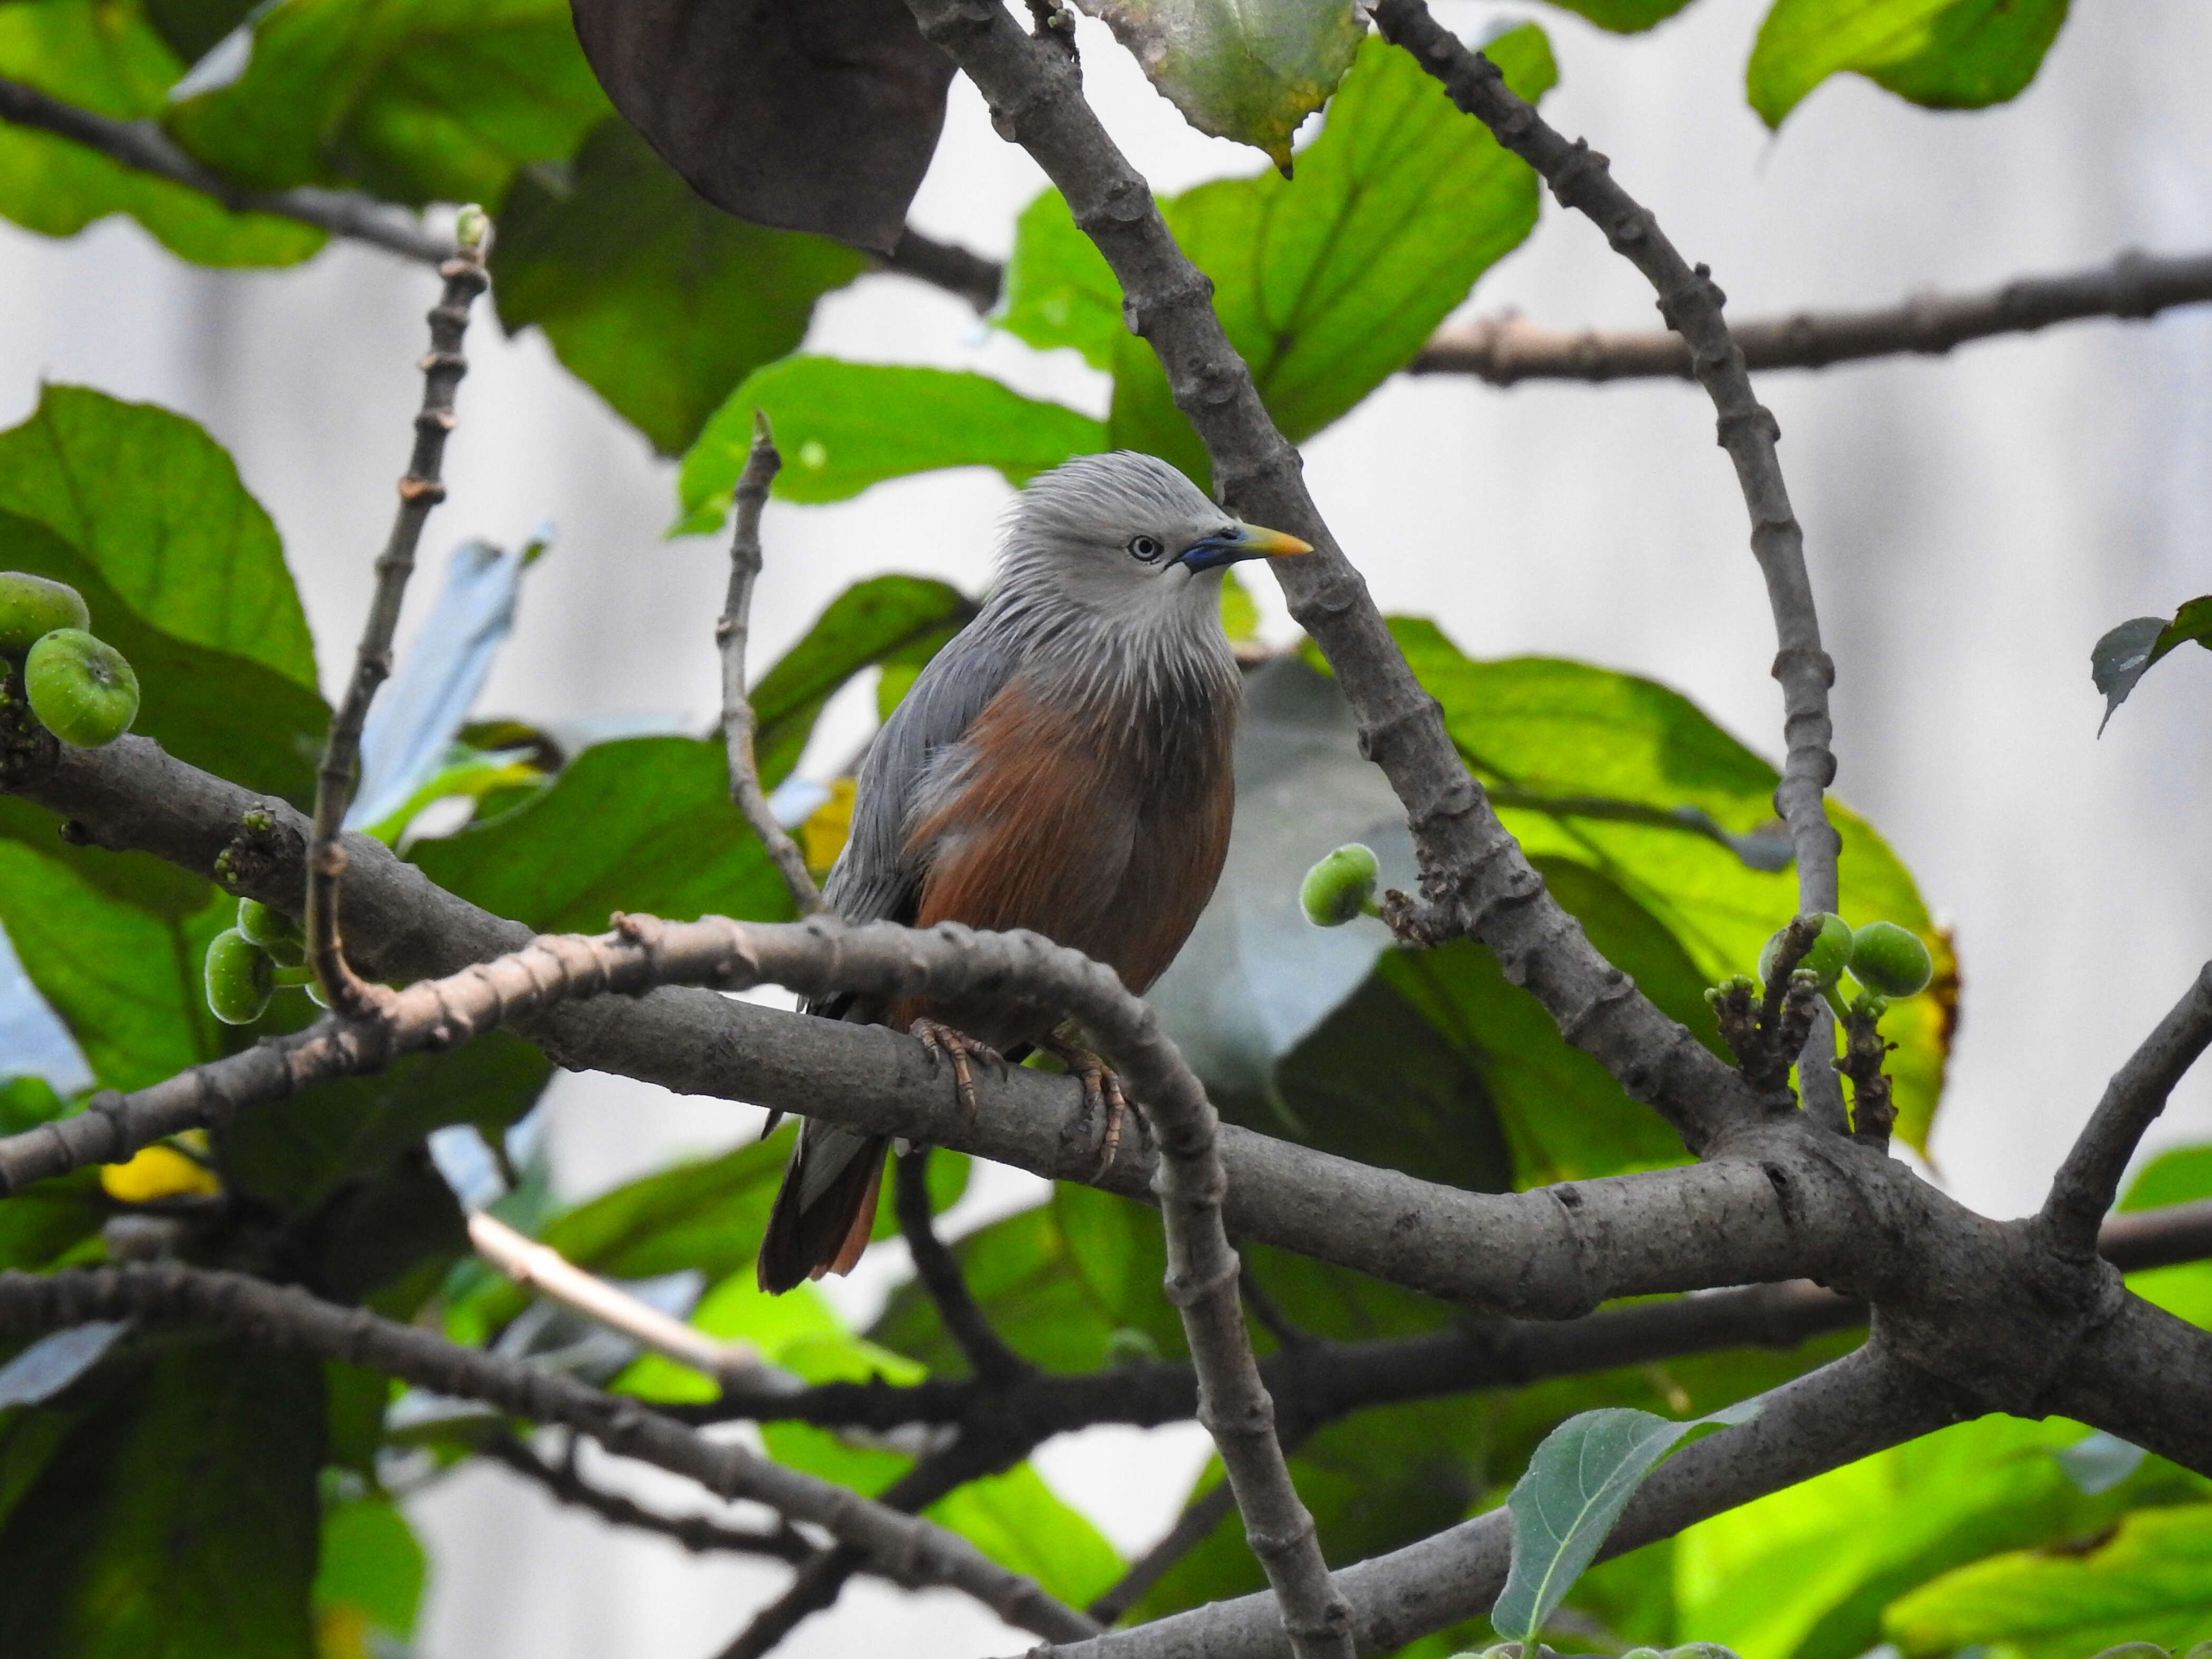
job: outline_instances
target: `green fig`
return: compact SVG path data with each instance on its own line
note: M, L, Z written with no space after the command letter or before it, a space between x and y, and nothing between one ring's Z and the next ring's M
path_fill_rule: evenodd
M1850 927L1839 915L1825 912L1821 917L1821 929L1796 968L1814 972L1823 988L1832 986L1848 965L1854 936ZM1759 978L1763 984L1771 979L1773 965L1778 955L1786 927L1772 935L1762 949L1759 963Z
M1300 899L1308 920L1316 927L1331 927L1346 924L1360 915L1372 912L1379 866L1375 854L1363 844L1352 843L1337 848L1311 867L1302 882Z
M64 628L47 632L29 650L23 672L25 689L33 713L46 729L66 742L82 748L94 748L111 742L128 730L139 709L139 686L135 673L119 651L79 629Z
M216 935L208 947L204 964L205 991L209 1006L218 1019L228 1024L244 1025L257 1020L267 1006L274 988L275 965L267 953L234 927Z
M304 963L304 934L300 925L285 914L248 898L240 898L235 928L247 939L267 952L280 967L295 968Z
M1882 997L1894 999L1912 996L1925 988L1932 976L1933 964L1929 951L1918 936L1895 922L1881 921L1863 926L1853 937L1849 965L1852 975L1869 991Z
M81 594L69 585L27 573L0 573L0 656L20 662L41 637L58 629L83 629L89 626L89 612Z

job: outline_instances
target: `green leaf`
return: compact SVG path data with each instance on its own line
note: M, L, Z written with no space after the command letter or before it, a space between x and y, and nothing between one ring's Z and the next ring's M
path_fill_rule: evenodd
M116 212L131 214L181 258L212 265L283 265L307 258L323 245L321 231L270 216L232 214L204 194L133 169L58 135L0 123L0 214L42 234L67 237ZM93 113L127 120L156 115L184 64L135 7L81 0L41 0L40 3L0 6L0 74Z
M0 1271L48 1269L62 1256L98 1233L110 1212L94 1170L88 1168L37 1184L0 1200ZM21 1079L0 1086L0 1097L25 1090L34 1079Z
M370 1497L339 1504L328 1510L322 1523L320 1557L311 1592L317 1614L326 1625L335 1620L368 1627L390 1638L403 1641L412 1634L427 1574L427 1559L407 1522L393 1504Z
M1162 204L1167 221L1187 252L1215 283L1214 307L1280 429L1300 443L1341 416L1413 356L1483 272L1524 239L1536 221L1536 175L1461 112L1413 58L1376 38L1368 40L1332 103L1322 134L1300 155L1295 181L1272 173L1202 185ZM1127 333L1116 337L1110 445L1159 453L1202 481L1208 476L1202 447L1177 410L1151 347ZM1485 48L1522 96L1534 99L1555 82L1558 71L1541 30L1524 24Z
M1025 1462L1007 1472L968 1483L927 1509L925 1515L964 1536L1000 1565L1036 1579L1048 1594L1071 1606L1083 1607L1112 1586L1121 1576L1125 1563L1092 1522L1059 1498L1030 1465Z
M539 933L604 932L614 910L640 911L676 921L716 914L757 920L784 920L791 914L789 897L762 848L729 800L726 757L721 744L678 738L648 738L605 744L585 750L536 801L488 825L415 846L412 857L433 880L495 914L520 920Z
M2143 617L2120 623L2100 637L2092 652L2092 673L2094 684L2107 700L2100 734L2117 708L2128 697L2148 669L2184 641L2193 640L2212 650L2212 594L2185 603L2173 618Z
M131 731L155 739L175 757L255 793L277 796L303 806L313 799L314 759L327 728L331 711L313 690L251 658L186 642L143 621L109 586L96 566L45 525L0 509L0 568L29 572L68 583L79 590L91 611L96 635L125 654L137 676L143 699Z
M165 120L172 135L195 155L246 184L263 188L351 183L398 203L499 202L519 167L569 157L589 130L611 112L583 58L563 0L288 0L261 15L247 71L235 82L172 106Z
M1778 0L1761 26L1747 73L1748 101L1771 127L1776 127L1813 88L1834 73L1856 70L1911 101L1936 108L1977 108L2013 99L2031 82L2067 14L2068 0Z
M2114 1532L2085 1540L2085 1547L2007 1553L1959 1569L1903 1597L1883 1616L1883 1632L1912 1656L1947 1653L1970 1644L2000 1644L2022 1659L2078 1659L2108 1644L2148 1641L2179 1653L2212 1628L2212 1504L2142 1511L2124 1517Z
M202 882L197 890L211 896L195 911L144 908L86 877L83 866L113 855L65 860L58 838L46 851L10 837L0 840L0 918L30 979L82 1049L100 1086L127 1091L144 1087L222 1052L220 1030L205 1005L201 968L207 942L234 921L235 902ZM191 890L188 876L174 886L147 884L151 894L170 902ZM143 865L117 870L113 878L128 882Z
M1119 283L1097 246L1075 224L1063 197L1049 189L1030 203L1017 220L1014 245L1004 272L1002 307L992 319L994 324L1042 351L1066 347L1077 349L1094 369L1111 370L1124 329Z
M180 641L251 659L313 692L317 683L312 641L274 526L241 483L231 459L194 422L155 406L125 403L87 388L48 385L28 420L0 434L0 508L45 525L82 555L141 620Z
M708 418L750 373L799 346L818 297L868 269L862 255L830 240L750 225L708 204L668 168L624 121L614 118L592 129L568 169L538 166L519 172L501 211L491 254L493 295L507 331L539 325L562 360L666 455L679 454L695 441Z
M684 514L672 533L708 533L720 526L750 443L754 409L768 413L785 462L773 485L777 497L806 503L844 500L884 479L943 467L988 465L1017 484L1072 456L1106 447L1102 423L1062 405L1028 398L981 374L799 356L769 365L747 379L714 416L684 461L678 490Z
M1394 618L1393 633L1425 687L1441 702L1453 738L1486 785L1498 788L1500 817L1533 858L1576 862L1598 871L1674 939L1705 984L1752 968L1766 938L1796 910L1794 874L1755 870L1699 827L1706 820L1740 837L1769 823L1777 772L1677 693L1639 678L1543 658L1480 663L1462 656L1432 623ZM1888 1061L1902 1139L1923 1146L1940 1096L1955 1007L1957 963L1947 938L1936 930L1908 872L1869 824L1832 800L1829 815L1842 836L1840 913L1855 926L1887 918L1920 935L1937 964L1929 991L1892 1005L1883 1033L1899 1045ZM1655 810L1644 821L1580 808L1591 797Z
M104 1366L64 1399L89 1405L63 1408L64 1432L0 1530L0 1650L19 1659L311 1659L316 1651L308 1603L319 1521L315 1483L322 1443L322 1370L317 1361L248 1342L198 1340L131 1367Z
M1676 1541L1678 1631L1772 1659L1853 1659L1881 1638L1883 1609L1921 1583L2002 1550L2046 1547L2099 1531L2140 1506L2202 1501L2203 1482L2154 1456L2129 1479L2094 1496L2081 1492L2056 1455L2082 1437L2081 1425L1989 1417L1924 1437L1699 1523Z
M1507 1502L1512 1516L1512 1553L1508 1581L1491 1616L1492 1625L1507 1638L1531 1642L1596 1553L1643 1479L1685 1437L1703 1425L1739 1425L1755 1417L1760 1403L1755 1399L1690 1421L1675 1421L1627 1408L1607 1408L1571 1418L1547 1437Z
M2212 1196L2212 1144L2173 1149L2158 1156L2142 1170L2120 1199L2118 1208L2124 1212L2156 1209Z
M1366 31L1365 19L1346 0L1082 0L1083 9L1106 21L1122 46L1136 57L1153 85L1199 131L1253 145L1267 153L1285 175L1291 170L1291 138L1305 117L1319 109L1342 80Z
M1676 14L1688 4L1690 0L1552 0L1553 3L1578 15L1607 31L1621 33L1643 32Z
M946 583L924 578L888 574L864 580L840 592L800 640L763 676L750 693L757 720L756 757L763 787L773 789L795 766L823 708L838 688L869 665L892 662L918 669L978 611L975 603Z

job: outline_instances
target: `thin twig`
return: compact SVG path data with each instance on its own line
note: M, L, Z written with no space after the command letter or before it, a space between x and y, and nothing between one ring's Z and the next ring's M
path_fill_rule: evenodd
M2212 255L2156 256L2130 250L2100 268L2049 276L2014 277L1997 288L1965 294L1923 293L1888 307L1828 312L1803 311L1735 325L1731 331L1749 370L1812 369L1903 354L1942 355L1965 343L2093 318L2145 319L2166 309L2212 301ZM1468 374L1501 387L1533 379L1601 382L1635 378L1692 378L1692 348L1678 333L1547 329L1510 314L1440 330L1406 369L1413 374Z
M178 148L155 123L118 121L64 102L20 82L0 79L0 120L52 133L94 149L125 167L205 194L233 212L264 214L289 219L328 233L376 246L409 258L441 266L459 252L454 242L429 232L412 218L362 195L307 187L270 192L244 189Z
M763 566L760 522L771 483L781 464L765 413L755 409L752 441L735 489L730 579L725 608L714 631L722 664L723 731L732 800L757 832L802 917L823 910L823 900L807 868L802 851L777 821L762 789L755 750L757 720L744 688L751 594Z
M477 1253L507 1277L638 1343L643 1347L714 1379L736 1386L760 1386L766 1379L760 1355L747 1343L719 1341L571 1263L556 1250L520 1232L480 1209L467 1216L468 1235Z
M927 1178L931 1148L918 1146L898 1158L895 1178L895 1205L897 1221L909 1248L917 1276L934 1305L946 1331L957 1343L977 1379L996 1387L1017 1382L1034 1368L1003 1341L974 1299L957 1258L935 1233Z
M446 492L440 476L447 439L456 422L453 409L456 389L468 366L460 350L471 305L489 283L484 264L485 222L480 210L464 208L457 254L440 266L444 294L428 314L431 350L421 362L424 388L409 469L398 483L399 505L386 548L375 564L376 586L345 696L333 717L317 776L305 920L308 957L327 1003L344 1013L359 1012L367 988L345 959L338 913L340 886L348 857L340 836L354 785L362 732L374 692L392 672L392 644L424 522Z
M768 1558L797 1565L817 1553L806 1536L785 1522L767 1531L730 1527L700 1515L670 1516L648 1509L623 1496L592 1486L580 1476L568 1462L550 1465L512 1435L500 1432L477 1443L477 1450L528 1480L562 1504L587 1510L611 1524L668 1537L692 1553L726 1553Z
M641 1404L522 1361L454 1344L434 1333L319 1300L298 1287L275 1285L242 1274L165 1264L0 1275L0 1334L19 1338L98 1320L177 1321L230 1330L261 1342L345 1361L443 1395L480 1401L514 1415L567 1426L615 1452L691 1479L721 1498L760 1502L792 1521L817 1525L893 1568L959 1589L1009 1622L1056 1640L1076 1639L1096 1630L1095 1623L1050 1597L1035 1581L996 1565L961 1536L915 1516L898 1513L844 1487L773 1462L740 1445L715 1442Z
M1127 1570L1123 1577L1085 1608L1088 1615L1109 1626L1118 1622L1174 1565L1209 1537L1235 1508L1234 1494L1225 1480L1214 1485L1186 1506L1169 1530Z
M994 309L1000 296L1004 270L1000 264L963 247L928 238L909 227L904 229L890 253L882 258L883 269L938 287L968 301L981 314Z
M2112 1078L2097 1108L2063 1161L2040 1212L2039 1225L2050 1245L2068 1256L2087 1257L2095 1252L2100 1227L2116 1197L2120 1180L2144 1132L2163 1110L2172 1088L2212 1042L2212 963L2208 963L2185 994Z
M1458 107L1484 123L1502 145L1535 168L1563 205L1583 213L1652 284L1662 316L1689 348L1694 374L1717 409L1718 440L1733 459L1751 523L1751 545L1764 577L1779 647L1771 671L1784 690L1785 759L1773 804L1790 830L1796 857L1800 912L1832 912L1838 908L1836 862L1841 840L1827 818L1823 794L1836 772L1828 696L1835 666L1823 647L1802 539L1776 453L1779 426L1754 395L1744 361L1723 316L1724 297L1705 265L1690 266L1665 236L1653 215L1611 178L1607 160L1582 140L1567 141L1508 87L1494 63L1468 49L1432 19L1422 0L1377 0L1372 13L1383 36L1407 50L1446 90ZM1831 1020L1819 1008L1800 1056L1800 1081L1808 1112L1832 1131L1846 1131Z

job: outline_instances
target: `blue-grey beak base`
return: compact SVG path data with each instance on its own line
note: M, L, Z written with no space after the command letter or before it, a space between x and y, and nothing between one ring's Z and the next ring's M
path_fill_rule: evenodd
M1176 561L1194 574L1252 559L1311 551L1308 544L1279 532L1247 525L1237 525L1235 528L1197 540Z

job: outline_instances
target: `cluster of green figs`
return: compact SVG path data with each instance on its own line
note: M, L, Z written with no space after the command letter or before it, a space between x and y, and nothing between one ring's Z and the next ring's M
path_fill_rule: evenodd
M1826 912L1820 917L1820 931L1792 973L1813 973L1822 993L1839 1015L1846 1012L1840 985L1848 972L1871 1013L1880 1013L1880 1002L1915 995L1928 986L1934 970L1931 953L1918 935L1894 921L1875 921L1855 929L1840 915ZM1379 865L1373 851L1354 842L1334 850L1310 867L1301 886L1301 903L1309 920L1317 927L1340 927L1359 916L1379 915L1376 896ZM1778 930L1763 947L1759 965L1759 980L1770 981L1788 929Z
M240 899L235 925L216 935L209 946L204 961L204 985L209 1008L222 1023L244 1025L260 1018L276 989L298 986L320 1003L311 968L305 964L304 938L298 923L281 912L251 899Z
M28 573L0 572L0 658L20 671L25 696L38 723L65 743L89 749L112 742L129 729L139 709L140 694L137 675L121 653L89 633L89 612L82 596L70 585Z

